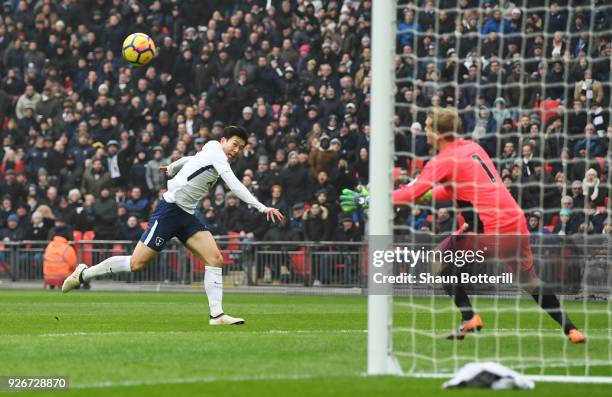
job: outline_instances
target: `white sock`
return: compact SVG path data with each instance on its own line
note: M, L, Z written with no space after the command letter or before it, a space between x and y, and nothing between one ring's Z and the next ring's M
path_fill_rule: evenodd
M210 310L210 315L213 317L217 317L223 313L222 304L223 291L222 268L218 267L207 266L205 270L204 287L208 298Z
M84 281L88 281L96 277L111 274L115 274L122 273L131 272L130 260L131 256L114 256L106 259L97 265L91 267L86 269L82 273L82 278Z

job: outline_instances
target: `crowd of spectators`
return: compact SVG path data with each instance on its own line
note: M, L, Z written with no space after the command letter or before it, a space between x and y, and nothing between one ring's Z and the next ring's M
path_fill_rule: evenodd
M261 240L361 240L364 229L362 215L344 216L336 201L342 189L368 183L369 115L371 76L371 0L140 0L15 0L2 3L0 26L0 120L2 124L0 159L0 240L47 239L52 227L68 225L75 230L94 230L96 239L136 239L165 189L166 180L159 167L198 151L211 139L218 139L225 125L240 124L251 133L241 157L233 166L238 177L263 203L282 209L288 222L273 226L218 183L196 213L216 236L237 232L246 238ZM408 179L418 174L418 161L432 155L422 132L428 106L453 106L461 110L464 136L478 141L498 163L505 184L526 211L534 232L554 222L556 233L611 231L605 224L610 140L612 133L609 116L612 9L601 0L548 1L531 1L426 0L404 1L398 10L396 72L396 150L412 155L395 155L395 165L407 170ZM148 33L158 45L158 55L147 67L135 68L120 59L123 38L133 32ZM428 209L400 210L395 222L419 230L449 231L455 211L439 207L433 217Z
M611 228L606 209L609 197L612 127L610 120L610 77L612 53L612 7L605 1L482 1L482 8L474 8L476 2L466 0L437 2L424 0L419 8L405 6L398 27L398 54L396 58L396 76L398 80L396 125L406 127L396 134L396 150L413 153L416 157L426 158L432 154L422 134L427 107L456 107L462 116L464 137L478 141L495 161L504 183L528 216L531 232L566 234L581 233L609 233ZM450 231L453 211L404 210L399 222L417 230ZM396 165L401 167L407 159L398 155ZM572 203L568 208L561 205L570 199ZM446 202L437 206L444 209Z

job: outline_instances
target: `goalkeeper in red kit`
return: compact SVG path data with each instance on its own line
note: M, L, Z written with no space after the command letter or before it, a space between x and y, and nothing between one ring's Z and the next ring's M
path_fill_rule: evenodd
M542 282L535 273L526 220L524 214L503 183L493 163L483 148L473 141L460 139L457 134L461 129L461 120L457 111L449 108L438 108L429 112L426 121L427 142L436 150L437 155L430 160L413 182L394 191L392 197L393 205L403 205L432 200L440 201L451 200L462 207L469 206L475 210L483 226L482 233L473 236L457 233L445 239L440 246L440 250L483 250L488 253L488 259L503 263L511 268L519 270L519 277L524 288L534 299L561 327L572 343L584 343L586 339L561 308L558 298L551 292L545 291ZM463 339L466 334L482 328L483 322L479 315L474 313L469 297L461 284L445 284L444 289L452 297L462 316L462 322L457 333L452 334L448 339ZM368 197L367 189L360 187L358 191L344 190L341 199L343 210L348 212L367 207ZM440 275L452 275L456 269L449 265L437 264Z

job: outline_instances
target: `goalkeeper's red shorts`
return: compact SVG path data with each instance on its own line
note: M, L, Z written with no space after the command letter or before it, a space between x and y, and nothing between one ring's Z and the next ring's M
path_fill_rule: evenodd
M444 251L448 250L453 251L471 251L475 252L480 251L486 262L502 264L513 271L519 270L524 274L535 276L535 270L533 264L533 258L529 235L507 235L469 234L464 233L448 236L440 245L440 250Z

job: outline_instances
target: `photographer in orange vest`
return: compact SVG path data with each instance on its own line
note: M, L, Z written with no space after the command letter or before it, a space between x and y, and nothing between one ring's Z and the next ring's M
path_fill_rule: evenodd
M54 236L47 246L44 253L44 260L43 271L46 284L50 280L63 280L73 272L77 265L77 257L75 249L69 243L70 237L68 228L62 226L56 227ZM51 281L50 285L55 285Z

